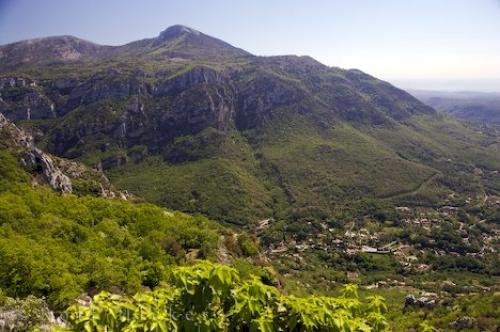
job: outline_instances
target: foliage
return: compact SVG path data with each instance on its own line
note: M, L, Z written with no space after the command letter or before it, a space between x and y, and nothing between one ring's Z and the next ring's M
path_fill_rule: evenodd
M242 233L238 238L238 242L244 256L254 256L258 254L258 247L254 240L247 235L246 233Z
M148 204L136 204L122 200L112 200L90 196L60 195L44 187L33 188L25 182L29 177L19 168L11 154L0 152L0 172L5 176L0 179L0 267L0 286L7 296L24 297L31 294L40 297L46 297L51 307L61 309L83 292L113 289L128 293L134 293L143 286L154 287L166 278L166 266L185 262L187 252L193 257L206 258L214 257L218 238L219 226L203 217L174 212Z
M310 296L305 298L283 295L276 288L265 285L257 278L242 280L235 269L225 266L204 261L192 266L174 268L168 283L152 291L140 292L133 297L129 297L103 292L95 296L93 302L88 306L74 305L68 309L70 330L79 331L172 331L212 331L221 330L244 331L386 331L388 326L384 315L387 309L382 297L374 296L361 300L358 296L355 286L349 285L341 297Z
M388 307L387 316L391 330L396 331L475 331L496 331L500 323L500 295L497 293L486 293L472 294L465 296L445 296L443 293L440 300L434 309L430 310L422 308L414 308L407 310L403 309L405 297L412 288L387 288L382 289L363 291L363 296L371 296L371 294L378 294L384 296ZM459 323L464 320L467 324Z

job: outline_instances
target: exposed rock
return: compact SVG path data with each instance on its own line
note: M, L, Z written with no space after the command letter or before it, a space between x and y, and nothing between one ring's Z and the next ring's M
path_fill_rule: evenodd
M81 39L71 36L58 36L54 37L32 39L18 42L0 46L0 62L3 66L13 68L28 62L32 63L35 62L43 63L49 61L72 61L93 58L103 51L103 47Z
M65 95L71 92L74 88L78 86L78 82L79 83L77 78L69 77L71 78L62 78L52 81L52 86L56 89L62 94Z
M209 83L219 83L223 81L223 78L221 74L214 70L206 67L198 66L190 70L167 80L159 83L155 90L155 95L161 96L162 95L175 94L187 89L195 86L200 84Z
M54 163L50 156L34 146L33 140L31 136L10 122L0 113L0 130L6 146L24 150L24 156L22 160L23 164L30 169L34 170L41 174L51 187L63 193L68 193L72 192L72 185L71 181Z
M414 295L410 294L405 297L404 307L406 308L411 307L417 307L429 309L433 309L434 308L436 304L436 300L425 297L416 298Z
M4 117L4 115L0 113L0 126L4 126L8 124L8 120Z
M73 184L71 179L81 179L85 181L93 181L98 187L100 196L110 198L118 198L126 200L133 197L125 191L124 192L116 191L110 183L107 177L101 171L90 169L81 163L52 156L37 148L34 144L32 136L20 129L0 113L0 146L11 148L23 155L21 162L25 167L34 172L41 175L46 182L54 189L63 193L69 193L73 192ZM125 162L119 158L114 163ZM35 178L33 184L39 183Z
M294 85L282 81L276 76L263 73L242 88L238 93L237 100L236 126L240 129L250 129L255 127L262 123L265 119L272 117L272 111L278 108L298 102L305 98L305 92Z
M0 94L2 97L2 101L0 104L0 110L6 117L12 121L43 119L53 118L56 117L55 105L40 89L36 88L36 82L30 80L27 84L25 79L19 78L10 78L9 83L3 82L0 86Z
M71 90L68 101L65 106L65 113L81 105L88 105L107 98L125 98L133 95L145 93L147 89L145 85L136 77L123 74L117 71L109 71L103 72L99 72L83 82Z
M196 30L183 25L175 25L168 28L161 32L158 38L159 41L162 41L170 39L177 38L182 35L185 34L190 34L201 35L201 33L200 32Z
M56 323L54 317L53 312L50 311L44 300L36 298L31 295L22 300L10 298L8 297L2 300L2 304L0 307L0 331L30 331L34 330L39 331L52 331L51 324Z
M416 303L416 297L414 295L410 294L405 297L405 307L412 306L414 306Z
M31 168L42 174L45 179L50 185L53 188L63 193L72 193L72 183L68 176L65 175L54 163L51 157L39 149L34 146L25 156L23 159L27 167Z
M171 59L176 58L184 59L203 58L220 58L250 56L249 53L241 49L235 47L221 40L204 34L194 29L180 25L174 25L161 32L158 37L148 40L151 44L144 44L153 49L164 48L163 55ZM139 41L130 44L141 45L145 45Z
M20 129L12 123L0 112L0 130L2 134L1 139L2 137L2 143L8 146L13 146L17 148L30 148L33 144L33 140L32 136L28 134L24 131Z
M76 304L77 304L80 306L90 306L92 303L92 297L85 293L83 293L75 300Z
M450 324L452 328L458 331L464 329L468 329L473 327L475 323L475 319L471 317L467 316L463 316L458 318Z

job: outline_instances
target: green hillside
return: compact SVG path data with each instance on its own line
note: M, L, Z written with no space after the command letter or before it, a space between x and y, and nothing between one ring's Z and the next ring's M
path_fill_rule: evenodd
M0 277L0 286L5 295L20 297L31 295L46 297L49 304L59 308L64 307L84 292L93 292L104 289L112 289L125 292L134 292L145 286L156 286L166 276L168 265L186 262L186 257L215 259L218 239L221 229L215 224L202 217L195 217L167 210L148 204L135 204L120 200L111 200L88 196L62 196L45 187L32 188L28 183L29 175L20 168L14 156L4 149L0 153L1 190L0 195L0 261L3 267Z
M92 44L78 62L55 58L53 65L35 61L14 65L23 43L4 46L9 62L0 65L2 102L0 109L8 118L36 133L37 142L55 155L81 161L89 166L103 169L117 187L164 206L188 212L199 212L217 220L240 225L252 224L265 218L292 218L313 216L319 220L334 216L340 206L359 198L401 199L422 189L420 201L428 205L443 205L442 197L456 191L457 198L482 195L490 179L478 179L471 173L477 168L487 175L500 167L500 156L494 152L495 138L437 113L405 92L360 71L325 66L309 57L286 56L258 57L188 28L176 26L162 32L158 37L111 48ZM450 183L457 178L470 178L475 188L458 188ZM437 185L438 192L424 192L425 184L432 184L444 177ZM37 46L28 50L38 57Z

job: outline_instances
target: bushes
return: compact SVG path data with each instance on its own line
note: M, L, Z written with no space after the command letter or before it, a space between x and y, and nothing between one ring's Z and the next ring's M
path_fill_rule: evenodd
M30 178L28 174L19 167L19 164L14 154L0 148L0 191L10 189L15 182L28 182L29 178ZM0 147L2 147L2 139L0 136Z
M245 233L242 233L238 238L238 243L243 255L249 257L255 256L259 253L258 247L254 240L249 236Z
M12 189L7 192L0 191L0 267L0 285L8 296L22 297L32 294L39 297L46 297L50 307L62 309L83 292L107 289L114 289L127 293L136 292L142 286L156 286L165 278L165 266L184 261L184 253L194 249L199 257L214 257L218 236L218 226L202 217L194 217L179 213L175 213L147 204L134 204L124 201L90 197L62 196L43 188L35 188L22 184L13 184Z
M137 293L133 298L103 292L95 296L93 303L89 306L75 305L69 308L69 331L100 331L104 330L113 331L194 331L212 331L219 330L242 331L316 331L320 330L337 331L387 331L387 323L384 315L386 308L383 298L375 296L362 300L358 298L356 287L352 286L346 287L344 295L338 298L311 296L304 298L282 295L276 288L265 285L257 278L242 280L236 270L232 268L204 261L193 266L176 268L172 271L169 283L152 291Z
M462 271L467 271L475 273L487 274L489 272L487 267L484 262L473 257L465 256L436 256L429 254L426 261L434 266L436 270L441 270L445 271L449 270Z

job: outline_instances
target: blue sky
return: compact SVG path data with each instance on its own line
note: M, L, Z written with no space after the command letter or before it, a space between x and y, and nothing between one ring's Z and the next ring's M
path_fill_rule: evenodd
M328 65L346 68L357 68L406 88L461 90L500 90L500 0L250 0L180 0L176 1L158 0L0 0L0 44L42 36L69 34L103 44L116 45L143 38L156 36L160 31L173 24L183 24L219 38L258 55L294 54L311 56Z

